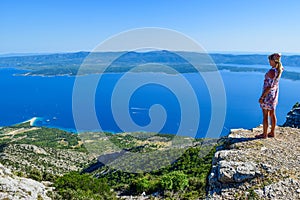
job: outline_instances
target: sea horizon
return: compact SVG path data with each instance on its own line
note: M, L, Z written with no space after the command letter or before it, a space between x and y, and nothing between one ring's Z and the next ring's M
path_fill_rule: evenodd
M91 50L76 50L74 51L55 51L35 52L0 52L0 57L9 57L28 56L33 56L57 54L62 54L77 53L81 52L92 53L95 51ZM210 54L223 54L242 55L268 55L275 52L267 51L235 51L223 50L225 51L219 50L211 50L207 51L202 51ZM300 55L300 52L279 52L283 55L289 56L296 55ZM107 52L122 52L120 51L104 51ZM189 52L195 52L193 51L186 51ZM176 52L176 50L173 51ZM174 50L169 50L172 51Z

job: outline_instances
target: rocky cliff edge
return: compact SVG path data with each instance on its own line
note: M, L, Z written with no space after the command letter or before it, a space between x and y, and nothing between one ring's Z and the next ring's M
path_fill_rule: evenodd
M208 179L209 182L207 199L294 199L300 199L300 129L285 127L276 127L276 138L256 139L255 135L262 133L262 126L250 130L238 129L232 130L228 137L224 138L224 144L218 148L214 156L212 169Z

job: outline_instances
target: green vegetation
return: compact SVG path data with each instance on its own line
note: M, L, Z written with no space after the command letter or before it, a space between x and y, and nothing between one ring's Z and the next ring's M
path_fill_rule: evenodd
M180 171L174 171L167 174L165 174L161 177L160 184L161 185L163 189L168 190L179 191L183 191L187 186L188 188L189 183L188 178L186 174Z
M61 130L41 127L32 127L29 122L26 122L12 126L0 128L0 154L1 152L0 162L4 165L9 167L16 174L20 176L31 178L38 181L54 181L59 176L71 170L78 171L85 167L94 158L89 156L86 149L78 136Z
M87 174L80 174L76 172L70 172L61 177L60 177L55 181L54 186L57 190L58 191L59 199L71 199L88 200L93 199L97 200L108 199L112 199L110 200L116 199L116 194L110 190L110 187L105 183L108 182L104 179L100 179L94 178L91 176Z
M268 69L263 68L247 67L238 67L233 65L231 66L218 65L218 69L221 70L228 70L232 72L257 72L266 73ZM286 79L295 80L300 80L300 73L296 72L284 71L281 77Z
M136 66L143 65L144 67L134 71L137 72L162 72L170 74L173 74L174 72L161 67L163 65L171 67L181 73L189 73L201 71L204 72L218 70L211 64L215 62L219 70L228 70L236 72L260 72L264 73L267 69L254 67L239 67L235 65L267 65L267 55L258 55L254 54L248 55L216 54L207 54L192 52L153 51L151 52L138 53L136 52L99 52L90 54L90 52L86 52L68 53L30 56L0 57L0 66L14 68L29 70L23 74L30 75L48 75L52 76L59 75L78 75L101 73L111 73L126 72L132 69ZM284 66L300 66L300 56L282 56L282 61ZM300 73L287 71L285 70L281 78L296 80L300 80ZM146 65L149 63L157 63L160 65ZM190 62L195 65L196 69L192 66Z
M13 128L29 128L33 127L31 126L29 121L27 122L21 123L11 126Z
M174 162L162 168L149 172L131 173L109 168L110 167L104 166L93 172L94 176L107 179L109 185L114 189L122 192L126 195L132 194L139 195L144 192L149 195L149 194L158 193L162 198L171 197L177 197L181 199L193 199L204 198L206 193L205 189L207 182L207 177L211 168L212 156L214 155L215 149L210 146L205 147L198 146L187 148L183 154Z
M98 194L93 191L94 186L88 186L90 189L85 188L87 184L82 185L80 182L84 183L85 181L93 183L94 179L92 181L91 174L99 180L100 183L108 183L104 188L108 187L121 192L121 195L140 195L144 192L148 195L156 193L161 198L197 199L201 198L205 198L206 191L205 190L207 182L207 177L210 171L212 157L216 148L196 146L187 148L181 157L180 157L171 164L160 169L148 172L142 171L138 173L130 172L126 172L112 168L103 165L96 170L89 173L80 174L76 173L67 174L55 181L55 187L64 189L59 189L59 194L65 198L69 197L70 198L81 195L82 190L86 191L91 194ZM92 198L96 199L98 198L94 197Z
M300 107L300 103L298 102L296 102L292 109L297 108L299 108Z
M47 127L39 128L30 126L29 122L18 124L13 126L1 128L0 131L0 144L30 144L42 147L49 147L57 149L73 149L77 151L86 152L85 147L80 143L80 139L77 134L72 134L62 130L51 128L45 128Z
M195 139L187 137L153 133L123 133L119 134L103 133L86 133L77 135L56 129L40 127L31 127L29 123L24 123L13 126L0 128L0 162L11 169L16 175L31 178L38 181L52 181L56 189L50 196L54 199L115 199L117 191L120 195L140 195L145 192L148 196L152 194L164 199L197 199L205 197L206 180L210 171L212 158L215 151L216 140L204 139ZM109 160L105 165L99 162L108 158L112 155L122 155ZM98 161L95 158L100 155Z

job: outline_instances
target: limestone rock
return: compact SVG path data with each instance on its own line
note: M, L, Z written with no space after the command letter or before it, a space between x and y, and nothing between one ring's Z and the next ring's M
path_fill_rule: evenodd
M285 179L285 180L265 186L264 188L255 190L259 197L263 199L283 199L281 200L290 199L300 199L300 192L299 190L300 184L297 180L290 178Z
M1 163L0 166L0 199L21 199L32 200L40 198L46 200L51 198L47 196L46 192L52 189L48 188L44 185L43 184L31 179L14 176L9 169L5 168Z
M300 199L300 136L300 129L288 127L276 127L276 138L258 139L254 136L262 133L262 125L251 130L238 129L232 130L228 137L222 139L223 145L218 147L212 162L212 168L208 180L208 192L207 199L266 199L270 200L277 199Z
M218 180L222 183L237 183L242 182L253 179L254 178L260 174L260 173L257 169L255 164L250 162L245 163L243 162L234 162L220 161L218 164Z
M26 150L31 151L37 154L39 154L48 155L48 154L43 148L35 146L36 145L24 144L20 144L20 147Z
M300 107L295 107L287 114L286 121L283 126L287 126L291 127L300 128Z

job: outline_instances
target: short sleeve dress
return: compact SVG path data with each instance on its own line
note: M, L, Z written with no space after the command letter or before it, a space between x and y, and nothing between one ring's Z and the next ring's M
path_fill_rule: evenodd
M263 90L264 90L268 87L270 87L271 88L269 92L266 96L263 102L263 103L259 104L262 109L270 110L274 110L275 109L277 104L278 104L279 83L279 78L276 78L278 74L278 70L275 68L271 68L265 75ZM271 70L274 70L275 74L274 78L269 77L268 75Z

